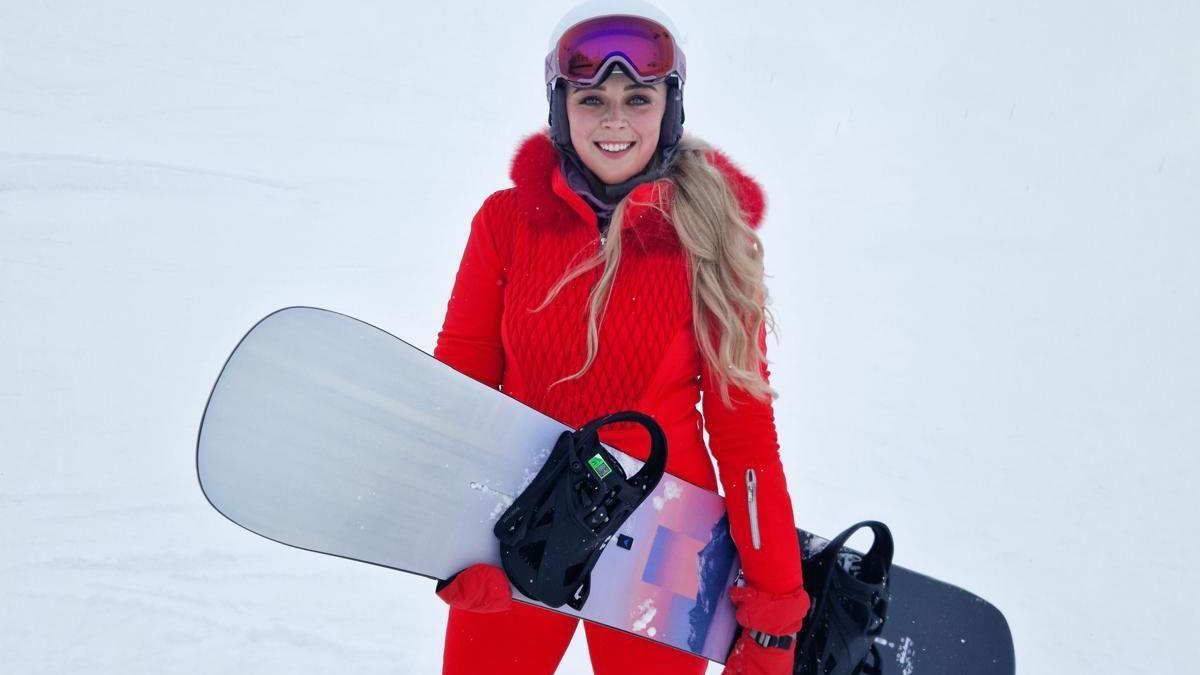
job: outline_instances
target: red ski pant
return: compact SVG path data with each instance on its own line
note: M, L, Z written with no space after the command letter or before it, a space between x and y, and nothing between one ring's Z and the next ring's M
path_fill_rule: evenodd
M479 613L450 608L444 650L443 675L550 675L555 672L579 622L577 618L514 601L511 611L495 613ZM613 629L584 622L590 660L595 675L702 675L707 671L708 660Z

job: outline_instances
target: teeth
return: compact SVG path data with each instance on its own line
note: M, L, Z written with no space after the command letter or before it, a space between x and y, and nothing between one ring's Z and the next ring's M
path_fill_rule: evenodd
M598 145L604 150L610 152L621 152L631 147L632 143L628 142L624 143L599 143Z

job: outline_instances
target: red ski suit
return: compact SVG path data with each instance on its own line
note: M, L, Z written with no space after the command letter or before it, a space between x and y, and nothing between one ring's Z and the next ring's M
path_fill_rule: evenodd
M783 594L802 585L801 565L792 509L779 456L772 405L732 387L734 409L726 408L717 393L702 397L713 381L694 338L687 257L670 222L650 204L658 190L671 190L667 181L642 184L631 193L622 232L622 259L599 335L599 351L590 369L580 378L549 387L552 382L579 370L586 357L586 312L588 293L602 272L597 268L567 284L549 306L534 314L554 282L601 245L595 212L569 187L561 172L558 152L544 132L525 139L513 158L510 174L515 186L492 194L475 215L434 354L440 361L575 428L610 411L633 409L651 415L668 435L668 473L715 492L718 480L701 432L705 428L726 498L732 533L748 583L764 591ZM475 673L537 675L553 673L579 620L517 602L512 610L491 615L451 608L445 644L444 675ZM598 675L629 675L635 673L704 673L707 660L593 624L585 624L593 668ZM762 189L717 150L708 156L730 184L750 225L757 228L765 211ZM642 428L626 423L603 428L600 439L642 460L648 455L649 440ZM758 542L752 539L746 481L748 469L756 475Z

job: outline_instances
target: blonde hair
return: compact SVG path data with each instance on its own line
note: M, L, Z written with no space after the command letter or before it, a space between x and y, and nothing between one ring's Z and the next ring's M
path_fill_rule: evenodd
M672 166L664 178L672 184L670 203L650 204L672 224L688 257L693 319L698 348L715 380L715 387L726 407L733 407L729 389L733 385L766 402L778 397L759 369L766 365L766 356L758 338L765 328L776 333L774 317L767 306L770 298L764 281L762 241L746 221L738 201L723 174L707 160L710 145L686 135L679 143ZM604 272L589 294L586 361L578 372L555 381L550 387L582 376L594 362L598 351L599 334L621 258L621 226L630 199L626 196L613 211L605 245L600 252L567 272L549 291L543 303L530 311L538 312L545 308L567 283L601 265Z

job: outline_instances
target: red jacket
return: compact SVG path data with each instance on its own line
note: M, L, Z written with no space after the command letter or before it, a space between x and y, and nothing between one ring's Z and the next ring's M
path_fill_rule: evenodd
M586 357L586 313L588 293L601 274L599 267L565 285L553 302L537 314L527 310L540 306L552 284L601 245L595 212L565 183L557 151L545 133L527 137L514 156L510 174L515 186L492 194L475 215L434 354L436 359L575 428L603 414L631 408L652 416L668 437L668 473L715 492L717 481L701 432L704 424L726 497L732 532L748 583L766 592L785 593L801 585L800 556L791 506L779 457L773 408L737 388L731 388L735 409L726 408L717 394L703 396L703 417L696 406L712 381L694 338L687 258L672 227L659 211L637 203L652 203L655 190L670 189L665 181L635 187L622 227L622 259L599 335L599 352L585 375L548 389L550 383L578 371ZM764 199L760 186L715 150L709 156L734 189L749 223L756 228L763 217ZM601 440L642 460L648 455L649 439L640 427L622 423L602 430ZM747 469L755 473L759 548L753 546L746 482Z

